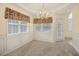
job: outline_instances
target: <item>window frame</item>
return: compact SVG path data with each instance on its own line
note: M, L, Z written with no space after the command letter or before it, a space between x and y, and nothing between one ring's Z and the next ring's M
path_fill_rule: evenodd
M51 31L51 24L53 23L45 23L47 24L42 23L40 24L36 24L36 27L35 28L37 32L40 32ZM49 24L50 26L50 30L49 28L45 30L45 27L43 27ZM40 31L36 29L37 25L40 25Z
M7 34L10 35L16 35L22 33L27 33L28 31L28 27L29 29L28 23L24 24L22 24L22 21L14 20L19 22L17 23L9 23L8 21L13 19L7 19ZM16 33L9 33L8 29L9 30L8 26L10 25L18 25L18 32ZM20 26L23 25L25 26L26 24L26 31L22 32L21 31Z

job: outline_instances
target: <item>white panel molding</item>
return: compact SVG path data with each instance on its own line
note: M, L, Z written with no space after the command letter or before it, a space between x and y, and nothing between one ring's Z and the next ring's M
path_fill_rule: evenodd
M1 35L0 33L0 55L4 53L5 51L6 53L6 35Z
M79 33L73 33L73 36L72 45L76 50L79 54Z
M7 42L6 47L6 51L5 51L0 55L7 55L5 54L9 53L14 50L24 45L25 44L26 44L33 40L33 33L31 32L27 32L29 33L22 33L17 35L7 36L7 39L6 44Z

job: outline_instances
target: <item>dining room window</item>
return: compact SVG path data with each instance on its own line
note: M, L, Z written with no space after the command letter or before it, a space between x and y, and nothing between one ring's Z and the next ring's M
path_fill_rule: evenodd
M27 23L25 22L21 22L20 25L20 32L27 32Z
M10 20L12 19L8 20L8 34L15 34L25 32L27 32L27 23L22 21L14 20Z
M46 24L42 24L44 23L40 24L36 24L36 31L44 32L45 31L50 31L51 29L51 24L50 23Z

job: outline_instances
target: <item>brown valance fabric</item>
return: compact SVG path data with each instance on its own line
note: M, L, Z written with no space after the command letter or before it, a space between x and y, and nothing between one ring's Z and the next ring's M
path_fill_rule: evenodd
M5 8L5 19L9 19L16 20L25 21L30 22L30 17L25 15L21 13L16 11L9 8Z
M36 24L47 23L52 23L53 22L53 18L52 17L49 17L45 18L34 18L34 19L33 23Z

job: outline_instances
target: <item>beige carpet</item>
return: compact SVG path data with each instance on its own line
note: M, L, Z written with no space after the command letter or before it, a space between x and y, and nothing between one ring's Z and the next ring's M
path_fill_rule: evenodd
M75 56L79 55L74 49L73 47L66 42L64 41L52 43L48 42L38 41L34 40L29 43L23 46L8 54L5 56Z

